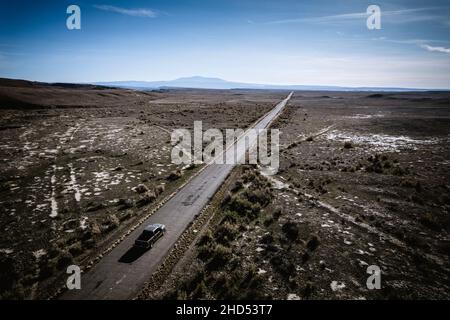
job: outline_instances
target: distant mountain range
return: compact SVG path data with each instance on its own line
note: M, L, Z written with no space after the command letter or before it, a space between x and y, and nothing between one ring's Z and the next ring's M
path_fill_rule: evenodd
M167 81L126 81L100 82L92 83L90 84L104 86L143 90L154 89L181 88L208 89L264 89L287 90L320 91L404 91L429 91L429 89L406 88L386 87L352 87L330 86L306 85L281 85L259 84L235 82L227 81L219 78L215 78L196 76L191 77L185 77Z

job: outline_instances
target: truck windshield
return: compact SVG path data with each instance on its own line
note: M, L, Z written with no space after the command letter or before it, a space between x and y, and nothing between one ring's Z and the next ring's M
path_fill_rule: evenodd
M144 230L142 234L140 235L139 240L144 240L144 241L148 240L153 236L153 232L151 231Z

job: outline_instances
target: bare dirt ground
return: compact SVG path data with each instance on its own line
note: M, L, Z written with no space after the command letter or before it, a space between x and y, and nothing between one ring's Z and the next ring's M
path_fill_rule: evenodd
M281 130L281 168L275 176L263 177L256 168L246 167L239 169L238 176L221 205L216 208L214 216L162 286L142 292L141 298L200 299L206 298L295 299L450 299L450 215L449 171L450 145L450 93L372 93L296 92L287 109L273 126ZM368 265L377 265L381 270L381 290L369 290L366 285Z
M170 160L170 132L178 127L192 129L194 120L203 120L203 128L245 128L272 108L274 104L284 97L284 92L226 91L202 90L167 90L147 92L75 85L51 85L2 79L0 83L0 191L0 222L3 226L0 238L0 296L4 298L34 298L45 297L69 264L86 262L116 239L144 214L197 170L172 164Z

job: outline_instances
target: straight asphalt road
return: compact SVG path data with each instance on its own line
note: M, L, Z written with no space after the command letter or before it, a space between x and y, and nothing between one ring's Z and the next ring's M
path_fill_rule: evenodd
M213 164L208 165L176 194L119 244L107 254L87 272L81 275L81 289L68 290L61 295L59 299L87 299L91 300L103 299L120 300L134 298L144 284L163 261L183 232L209 201L225 180L235 165L231 164ZM142 232L146 226L154 223L161 223L166 225L166 234L149 250L143 252L133 248L134 241ZM283 110L293 93L290 93L288 97L279 103L253 126L254 130L267 128L270 124ZM244 155L249 145L256 143L255 139L250 139L250 143L246 143L242 137L236 141L235 151L238 159ZM229 158L230 149L225 152L225 157Z

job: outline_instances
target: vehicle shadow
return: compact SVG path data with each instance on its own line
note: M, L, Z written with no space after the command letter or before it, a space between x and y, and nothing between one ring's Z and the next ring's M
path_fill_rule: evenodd
M128 250L118 261L124 263L131 263L135 261L147 251L148 249L141 248L135 247L134 246Z

